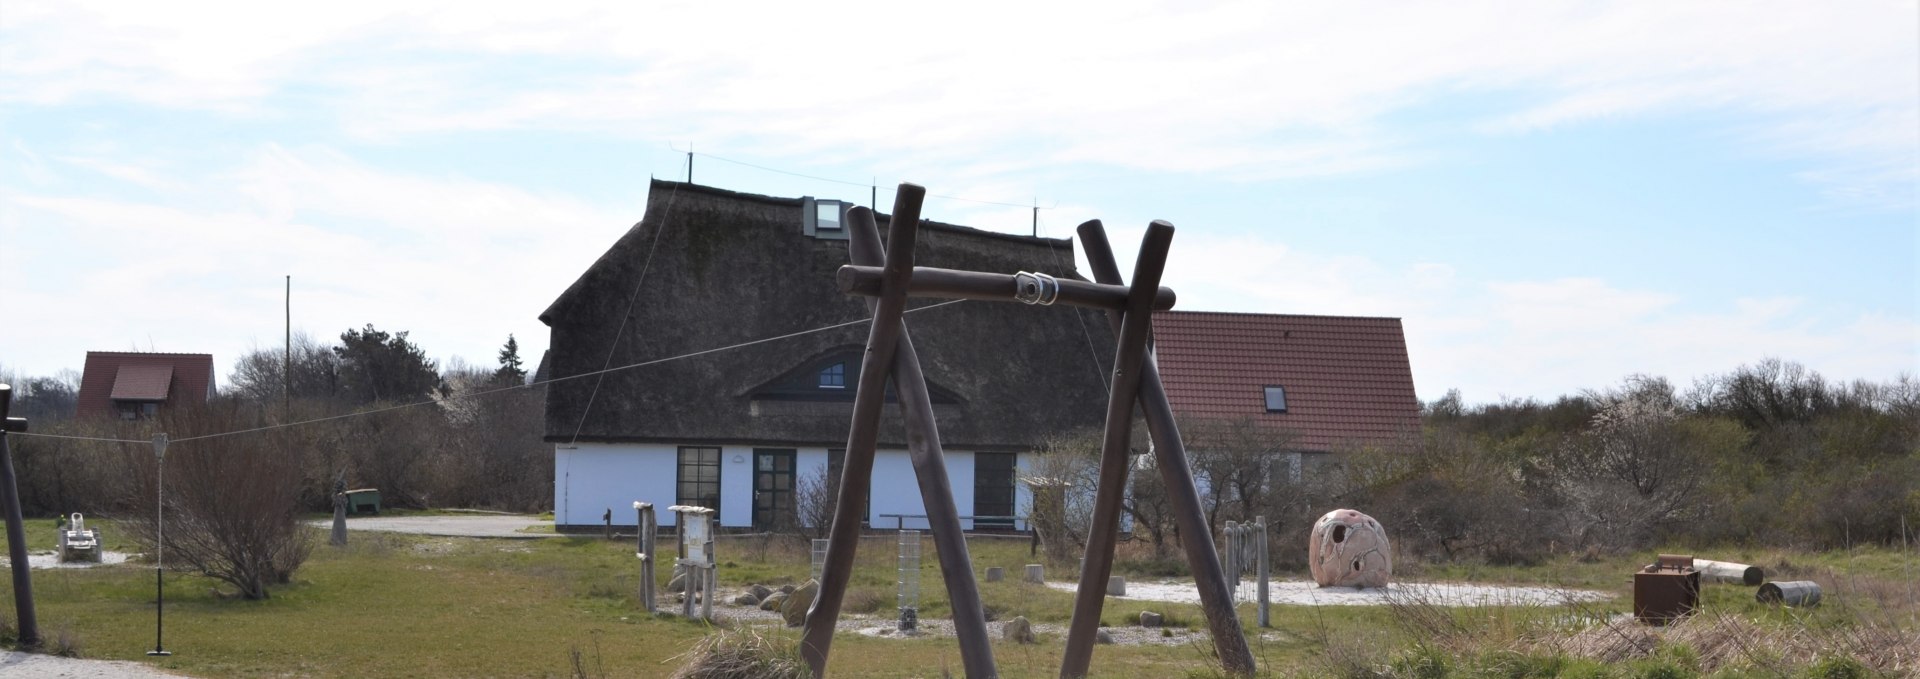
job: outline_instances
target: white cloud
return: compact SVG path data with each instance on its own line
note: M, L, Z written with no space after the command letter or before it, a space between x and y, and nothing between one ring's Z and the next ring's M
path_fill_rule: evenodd
M1138 2L1074 5L995 3L906 11L882 3L733 5L706 3L436 3L402 9L380 2L303 6L171 3L153 6L12 3L0 26L0 98L44 104L96 97L260 114L297 105L275 97L299 88L333 89L344 95L330 111L346 129L376 140L452 130L569 129L628 137L696 139L705 146L786 158L835 152L863 161L908 154L926 168L971 163L984 145L1016 149L1042 163L1085 162L1256 179L1358 171L1407 162L1419 145L1380 123L1384 116L1469 91L1515 95L1507 109L1486 112L1489 128L1517 131L1668 111L1733 111L1756 119L1754 135L1787 152L1816 155L1832 173L1862 165L1893 168L1894 180L1911 182L1920 106L1912 2L1620 2L1570 5L1485 1L1364 6L1233 2L1199 6ZM1875 174L1849 172L1845 181L1881 181Z
M13 271L5 294L23 318L32 318L37 332L72 335L59 342L20 343L59 355L10 354L8 363L43 372L76 365L86 349L120 349L113 337L164 350L212 352L224 371L251 343L280 337L283 276L293 275L294 324L324 338L370 322L389 330L404 330L433 355L489 363L508 333L516 333L525 352L536 358L546 344L545 329L534 317L639 216L616 214L575 200L459 178L426 178L382 171L325 148L291 150L268 145L233 171L171 178L180 187L152 201L0 192Z

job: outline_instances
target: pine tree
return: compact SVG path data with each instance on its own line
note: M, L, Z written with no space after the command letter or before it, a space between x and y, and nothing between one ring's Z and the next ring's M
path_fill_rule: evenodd
M500 367L494 375L495 382L502 384L524 384L527 372L522 368L522 360L519 355L518 345L512 334L498 354Z

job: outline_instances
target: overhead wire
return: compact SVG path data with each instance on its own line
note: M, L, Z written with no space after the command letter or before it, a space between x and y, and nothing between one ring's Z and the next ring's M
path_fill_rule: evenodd
M1087 310L1076 307L1074 312L1085 339L1093 369L1096 373L1096 379L1110 390L1111 386L1110 373L1101 366L1098 353L1093 341L1084 316ZM1056 266L1060 266L1063 272L1074 270L1069 263L1062 262L1057 248L1050 241L1047 248L1053 256ZM1035 218L1036 230L1042 233L1046 232L1044 220L1039 219L1036 211Z
M680 184L674 184L666 203L661 220L655 231L641 270L637 277L625 311L622 316L621 322L610 344L606 358L603 362L603 370L610 365L620 343L624 336L624 331L632 317L632 313L661 238L673 222L673 208ZM601 379L597 378L569 444L575 443L596 399L601 383ZM692 153L690 150L687 165L689 175L691 170Z
M528 383L460 393L440 399L431 399L336 415L238 430L170 439L170 444L252 433L371 415L420 406L438 404L444 401L478 397L509 391L525 389L676 361L857 325L870 322L871 318L860 318L839 323L745 341L734 344L700 350L668 357L609 367L603 369ZM150 440L106 438L23 432L13 432L8 434L38 437L124 443L149 444ZM969 300L955 299L908 309L904 313L916 313L960 303Z

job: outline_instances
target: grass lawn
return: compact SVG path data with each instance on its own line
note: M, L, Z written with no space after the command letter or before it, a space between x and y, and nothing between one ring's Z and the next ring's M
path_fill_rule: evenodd
M710 630L702 623L646 614L634 600L637 569L630 542L568 537L537 540L462 539L356 532L345 550L318 545L291 585L275 588L267 601L225 598L214 581L186 573L167 574L166 644L175 656L151 662L170 670L197 676L506 677L574 676L573 655L577 651L589 677L652 677L669 675L683 651ZM154 642L154 577L150 562L121 567L33 572L42 633L76 639L83 657L142 661ZM1272 631L1253 628L1251 606L1241 610L1261 666L1312 675L1342 638L1370 639L1392 647L1420 646L1422 628L1405 624L1405 612L1382 607L1274 607ZM1752 560L1770 568L1782 562L1829 586L1828 597L1850 604L1847 581L1873 583L1889 614L1913 624L1913 595L1900 588L1904 573L1920 571L1910 553L1869 550L1835 554L1719 553L1704 556ZM1600 617L1629 610L1629 573L1651 553L1586 563L1570 559L1528 568L1417 567L1417 579L1590 586L1623 595L1582 612ZM841 634L834 644L834 677L940 676L961 667L952 638L891 639ZM1011 579L982 585L984 601L999 620L1019 615L1064 627L1070 615L1071 594L1016 581L1029 560L1026 541L982 538L970 542L977 568L1004 566ZM727 538L719 544L723 600L750 582L777 585L806 579L806 548L789 539ZM1210 644L1099 646L1093 661L1095 677L1208 677ZM885 617L894 609L894 537L886 534L864 542L846 609ZM1849 625L1868 602L1784 613L1752 603L1752 588L1720 586L1707 589L1706 604L1712 609L1797 625ZM994 641L997 660L1005 677L1052 677L1064 642L1058 634L1043 634L1035 646ZM1447 612L1466 625L1512 627L1514 636L1568 611L1551 609L1459 609ZM1103 622L1127 626L1145 608L1165 613L1175 625L1205 629L1197 606L1109 599ZM923 543L922 620L945 619L950 615L931 542ZM32 549L52 549L53 521L29 521ZM108 549L129 551L113 524L103 524ZM0 581L0 612L11 618L11 583ZM1048 567L1054 580L1075 577L1070 568ZM782 629L774 634L790 644L798 631Z

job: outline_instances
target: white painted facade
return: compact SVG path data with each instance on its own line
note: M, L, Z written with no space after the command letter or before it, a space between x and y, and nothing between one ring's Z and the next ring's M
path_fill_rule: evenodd
M636 501L655 503L661 525L673 525L674 514L663 509L677 501L678 446L669 444L584 443L555 445L554 521L557 526L599 526L606 511L613 510L613 524L631 526L627 521L636 517L631 504ZM892 529L897 521L886 514L927 515L910 459L905 450L879 449L874 462L869 526ZM754 445L721 445L719 524L733 529L752 526L753 459ZM956 507L961 516L974 516L975 462L972 451L945 451L945 463ZM796 479L812 478L828 465L828 447L792 447L796 452ZM1028 487L1015 482L1015 513L1021 513L1032 503ZM925 518L907 518L902 521L903 528L929 528ZM1023 471L1028 460L1021 454L1015 465ZM962 520L963 528L974 529L972 520ZM1025 531L1026 522L1018 521L1014 528Z

